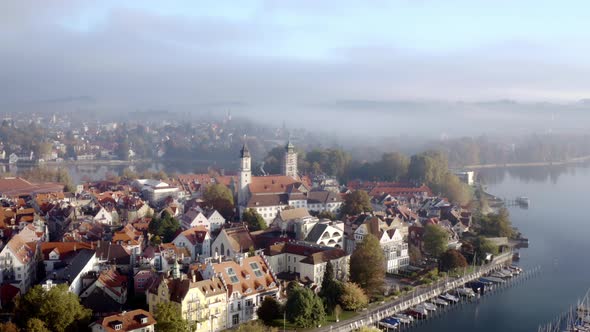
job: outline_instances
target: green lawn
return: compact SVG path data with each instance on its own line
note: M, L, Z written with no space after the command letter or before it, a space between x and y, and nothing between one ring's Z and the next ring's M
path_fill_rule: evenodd
M285 323L285 329L288 331L310 331L314 329L314 328L307 329L303 329L291 323L287 320ZM352 311L343 311L340 315L339 319L341 321L352 318L358 315L359 313ZM328 326L332 323L336 323L336 319L334 315L328 315L326 320L322 326ZM282 331L284 322L282 318L280 319L275 319L271 325L277 327Z

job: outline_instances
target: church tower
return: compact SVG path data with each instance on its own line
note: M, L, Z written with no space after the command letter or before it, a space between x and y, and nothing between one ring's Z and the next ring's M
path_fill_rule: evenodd
M239 176L238 199L238 203L240 206L244 206L247 204L248 194L248 186L251 182L251 158L250 153L245 142L240 152L240 163Z
M294 146L290 140L289 140L285 148L285 152L283 162L283 175L292 177L296 179L298 174L297 165L297 154L295 150Z

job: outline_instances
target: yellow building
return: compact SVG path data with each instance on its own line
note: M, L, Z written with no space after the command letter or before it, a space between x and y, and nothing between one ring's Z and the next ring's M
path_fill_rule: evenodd
M150 289L148 293L148 301L150 313L154 313L159 303L166 302L171 302L176 305L183 318L187 320L197 332L208 332L224 330L227 326L226 322L227 292L221 280L216 277L206 280L196 281L194 274L190 279L173 272L172 277L161 277Z

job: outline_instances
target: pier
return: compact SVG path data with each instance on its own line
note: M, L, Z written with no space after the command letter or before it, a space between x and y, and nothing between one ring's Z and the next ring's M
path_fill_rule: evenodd
M455 278L448 277L430 286L418 288L413 292L393 301L388 302L367 310L359 316L343 321L315 329L314 331L323 332L344 332L353 331L364 326L373 326L378 327L379 321L383 319L402 312L424 302L462 286L487 274L501 269L512 260L513 252L508 252L495 258L492 263L477 268L474 272ZM519 280L523 280L532 275L539 272L540 268L538 267L529 271L523 272L523 275L514 277L503 284L493 286L492 292L505 287ZM414 323L420 325L420 321Z

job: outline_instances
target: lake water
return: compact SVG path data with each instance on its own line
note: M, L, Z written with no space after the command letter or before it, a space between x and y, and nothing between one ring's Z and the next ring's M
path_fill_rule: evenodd
M539 325L551 321L583 297L590 286L590 216L586 208L590 206L589 190L590 182L590 168L586 166L573 166L569 167L501 169L485 170L480 173L487 186L487 191L497 196L512 199L519 196L528 196L531 200L531 205L527 210L516 207L509 208L513 224L521 230L530 242L530 247L521 251L521 259L519 265L526 269L541 265L541 273L528 280L494 294L487 295L478 302L450 311L412 330L421 332L432 331L537 331Z

